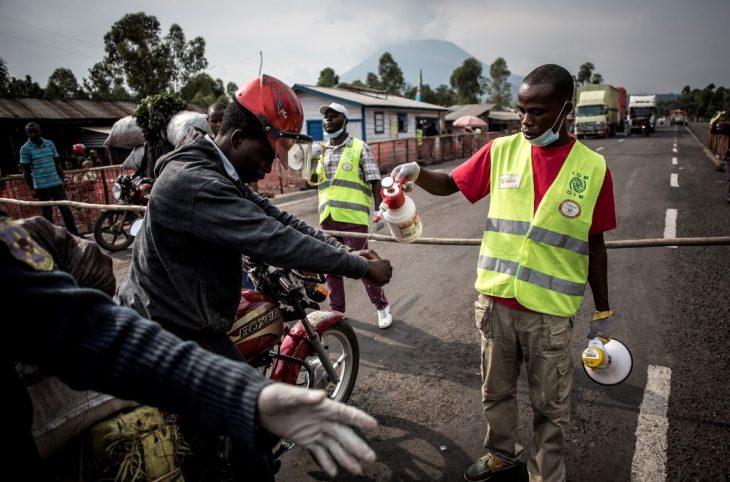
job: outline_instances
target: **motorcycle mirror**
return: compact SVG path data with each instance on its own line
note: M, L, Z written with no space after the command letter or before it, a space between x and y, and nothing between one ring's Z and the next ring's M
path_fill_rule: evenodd
M129 231L131 236L136 236L142 226L144 218L140 218L136 220L132 223L132 224Z

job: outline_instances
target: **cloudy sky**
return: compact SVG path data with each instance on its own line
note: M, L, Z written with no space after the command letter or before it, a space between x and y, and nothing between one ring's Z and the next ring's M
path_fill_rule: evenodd
M524 75L536 66L547 62L561 64L574 74L585 61L594 63L607 82L626 86L630 92L678 92L686 85L702 88L710 83L730 87L730 65L728 31L730 0L542 0L502 1L439 0L299 1L261 0L257 1L125 0L0 0L0 56L5 60L12 76L19 77L29 74L43 86L56 67L69 67L81 82L90 67L103 57L103 34L126 13L142 11L158 18L164 35L172 23L179 23L188 38L203 36L207 42L208 74L241 85L258 73L259 51L263 51L264 71L290 83L315 83L321 69L327 66L342 74L385 44L410 39L441 39L453 42L487 64L502 55L513 73ZM418 79L405 79L414 85Z

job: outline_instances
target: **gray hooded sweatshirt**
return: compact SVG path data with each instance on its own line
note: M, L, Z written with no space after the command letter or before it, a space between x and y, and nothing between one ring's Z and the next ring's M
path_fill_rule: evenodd
M218 339L232 327L240 297L241 275L241 254L274 266L339 275L359 279L367 273L367 260L347 252L348 248L333 238L279 209L251 190L249 186L227 175L218 149L205 136L199 136L157 161L155 168L157 179L151 192L143 226L134 243L131 271L118 292L119 303L133 308L143 316L156 321L180 336L205 343L205 339Z

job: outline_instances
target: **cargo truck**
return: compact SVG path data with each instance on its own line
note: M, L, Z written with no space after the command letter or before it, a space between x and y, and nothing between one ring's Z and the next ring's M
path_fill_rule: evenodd
M604 84L593 84L578 87L576 93L576 104L574 133L579 138L590 136L600 136L606 138L624 130L626 106L626 91L623 87Z
M657 111L656 102L656 95L631 95L629 99L629 115L628 119L631 127L631 132L640 132L642 123L648 123L650 131L654 133L656 126L656 115Z

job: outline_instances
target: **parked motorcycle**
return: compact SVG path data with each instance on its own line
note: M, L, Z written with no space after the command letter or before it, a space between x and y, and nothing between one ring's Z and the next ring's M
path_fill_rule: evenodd
M99 246L109 251L120 251L125 249L133 243L134 237L130 232L131 225L143 216L141 212L131 211L103 211L97 219L94 225L93 232L95 240ZM116 203L122 205L137 205L146 206L153 183L153 179L145 177L133 177L126 175L119 175L112 188L112 195Z

